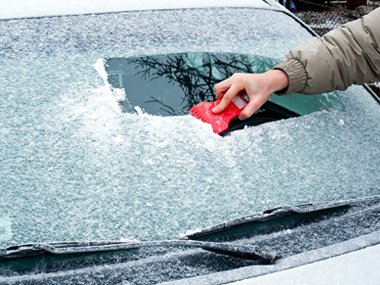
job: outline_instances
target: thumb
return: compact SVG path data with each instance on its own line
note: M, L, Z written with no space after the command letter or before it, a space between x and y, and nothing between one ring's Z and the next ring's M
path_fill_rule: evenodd
M239 89L236 85L232 85L225 94L222 98L222 99L218 105L212 109L212 112L215 113L219 113L223 111L230 103L234 97L238 94L240 90Z
M261 108L262 104L263 106L267 100L268 100L269 96L252 96L249 102L242 112L240 113L239 118L240 120L244 120L247 119L253 115L257 110Z

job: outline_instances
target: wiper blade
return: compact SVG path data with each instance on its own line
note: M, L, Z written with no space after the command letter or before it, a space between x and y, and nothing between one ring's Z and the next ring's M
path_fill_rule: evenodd
M305 224L313 222L329 215L342 213L348 210L352 205L352 201L343 201L329 204L303 204L295 206L289 206L280 207L264 211L262 214L256 214L229 221L186 235L187 238L192 240L215 241L236 239L254 235L265 234L285 229L290 229Z
M260 251L256 246L229 242L212 242L188 240L184 239L179 239L177 240L138 241L136 242L110 241L98 242L78 242L56 243L45 243L28 244L16 246L12 246L7 248L0 248L0 261L21 258L37 256L49 254L55 255L78 254L87 254L103 252L128 250L146 247L164 246L173 247L177 246L199 248L216 253L246 259L255 260L263 264L270 264L282 257L272 253L268 253Z

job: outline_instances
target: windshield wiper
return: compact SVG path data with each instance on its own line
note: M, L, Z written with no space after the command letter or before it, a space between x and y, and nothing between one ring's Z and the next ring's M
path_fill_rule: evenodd
M251 244L244 244L228 241L209 241L214 236L222 237L236 231L241 235L247 232L255 234L270 232L270 228L274 227L278 230L282 228L290 228L313 221L332 214L346 211L351 207L352 201L345 201L336 203L320 205L306 204L293 207L281 207L265 211L260 215L255 215L242 218L229 222L224 223L202 231L187 235L185 239L169 240L143 241L96 241L26 244L0 248L0 261L10 260L20 258L34 257L48 255L88 254L104 252L131 250L147 247L183 247L200 248L212 252L245 259L254 260L262 264L270 264L282 257L274 253L263 252L258 247Z
M213 242L179 239L177 240L138 241L136 242L112 241L78 242L52 243L44 243L28 244L16 246L12 246L7 248L0 248L0 261L13 259L39 256L48 254L55 255L78 254L87 254L103 252L128 250L146 247L164 246L173 247L177 246L199 248L216 253L246 259L255 260L263 264L270 264L282 257L272 253L261 252L256 246L250 245L246 245L230 242Z
M186 235L188 239L194 240L211 241L218 242L227 240L243 238L247 236L266 234L282 230L294 228L300 225L304 225L329 216L335 214L343 213L350 209L354 201L340 201L342 202L315 204L303 204L289 207L285 206L264 211L262 214L257 214L240 218L220 224Z

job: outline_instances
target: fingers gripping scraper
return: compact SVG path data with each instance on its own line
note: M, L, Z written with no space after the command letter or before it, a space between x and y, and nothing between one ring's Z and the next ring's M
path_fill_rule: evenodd
M190 109L190 113L196 118L201 120L206 123L211 124L213 131L218 134L222 134L228 130L230 121L237 117L248 103L248 101L239 95L232 99L232 102L221 112L216 114L212 112L212 109L220 103L221 98L215 101L211 102L201 102Z

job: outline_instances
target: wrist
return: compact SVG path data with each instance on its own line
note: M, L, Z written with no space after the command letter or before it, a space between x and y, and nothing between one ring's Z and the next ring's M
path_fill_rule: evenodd
M278 91L282 90L288 87L289 83L288 75L283 71L278 69L272 69L274 70L270 70L265 73L264 73L268 80L267 81L268 83L267 88L267 92L271 94Z

